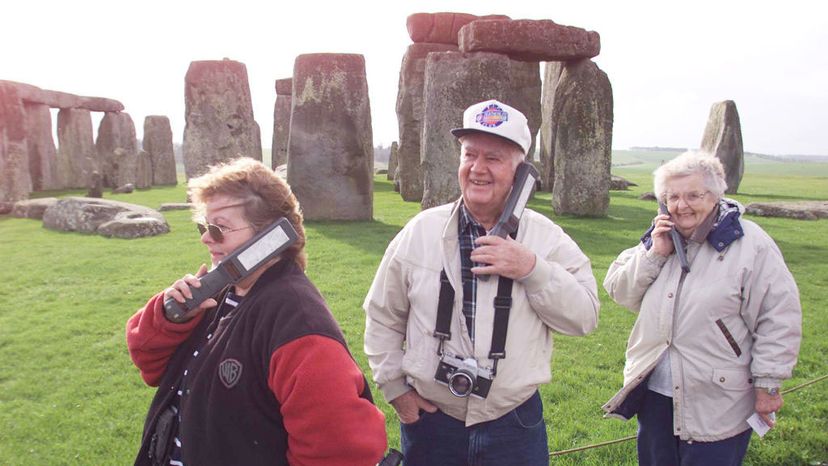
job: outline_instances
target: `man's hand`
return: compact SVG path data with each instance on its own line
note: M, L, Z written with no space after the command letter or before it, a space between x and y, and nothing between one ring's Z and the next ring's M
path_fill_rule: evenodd
M776 395L771 395L763 388L756 388L755 391L756 397L755 406L755 410L766 424L771 427L774 427L775 423L770 416L771 413L776 412L783 406L783 401L781 393L777 393Z
M528 275L535 268L536 257L534 253L526 247L510 237L504 239L497 236L487 236L478 237L475 241L476 246L471 253L471 260L485 265L471 268L472 272L477 275L498 275L513 279L519 279Z
M419 395L415 390L411 390L400 396L390 401L390 403L394 408L403 424L410 424L416 422L419 418L419 413L420 409L432 413L437 412L437 407Z

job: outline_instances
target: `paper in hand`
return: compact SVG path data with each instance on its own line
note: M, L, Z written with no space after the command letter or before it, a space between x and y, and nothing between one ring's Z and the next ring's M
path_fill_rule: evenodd
M755 432L762 438L771 428L764 421L759 415L758 413L755 413L747 419L748 423ZM770 418L775 421L776 417L774 412L770 413Z

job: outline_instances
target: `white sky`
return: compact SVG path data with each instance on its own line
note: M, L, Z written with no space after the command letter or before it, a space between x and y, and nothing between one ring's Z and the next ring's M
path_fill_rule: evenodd
M295 56L305 53L359 53L365 55L375 143L389 144L398 138L395 105L400 61L410 41L404 22L411 13L448 11L478 14L505 14L515 19L545 19L600 32L602 50L594 60L609 76L615 97L614 149L645 146L698 147L712 102L734 99L740 114L745 151L775 154L828 154L828 20L816 0L764 1L697 0L687 1L508 0L343 1L309 0L292 2L241 0L225 1L201 0L88 1L4 0L0 10L0 78L81 95L109 97L121 101L135 122L140 139L145 115L162 114L170 117L175 141L181 141L184 129L184 76L191 61L231 58L247 65L256 119L262 130L263 147L271 146L275 80L291 76Z

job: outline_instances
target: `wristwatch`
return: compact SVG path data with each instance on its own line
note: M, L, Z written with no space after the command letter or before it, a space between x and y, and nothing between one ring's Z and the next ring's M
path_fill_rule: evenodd
M775 396L779 394L779 390L778 387L771 387L769 388L765 388L766 391L768 395L773 396Z

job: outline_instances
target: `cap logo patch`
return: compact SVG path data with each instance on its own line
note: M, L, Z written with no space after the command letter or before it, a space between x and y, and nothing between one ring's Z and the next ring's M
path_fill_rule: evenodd
M240 379L243 368L242 364L237 359L228 358L221 362L218 368L218 374L221 381L225 387L229 389L236 385Z
M480 113L475 116L475 121L483 126L491 128L496 127L507 121L508 121L508 113L495 104L491 104L486 107Z

